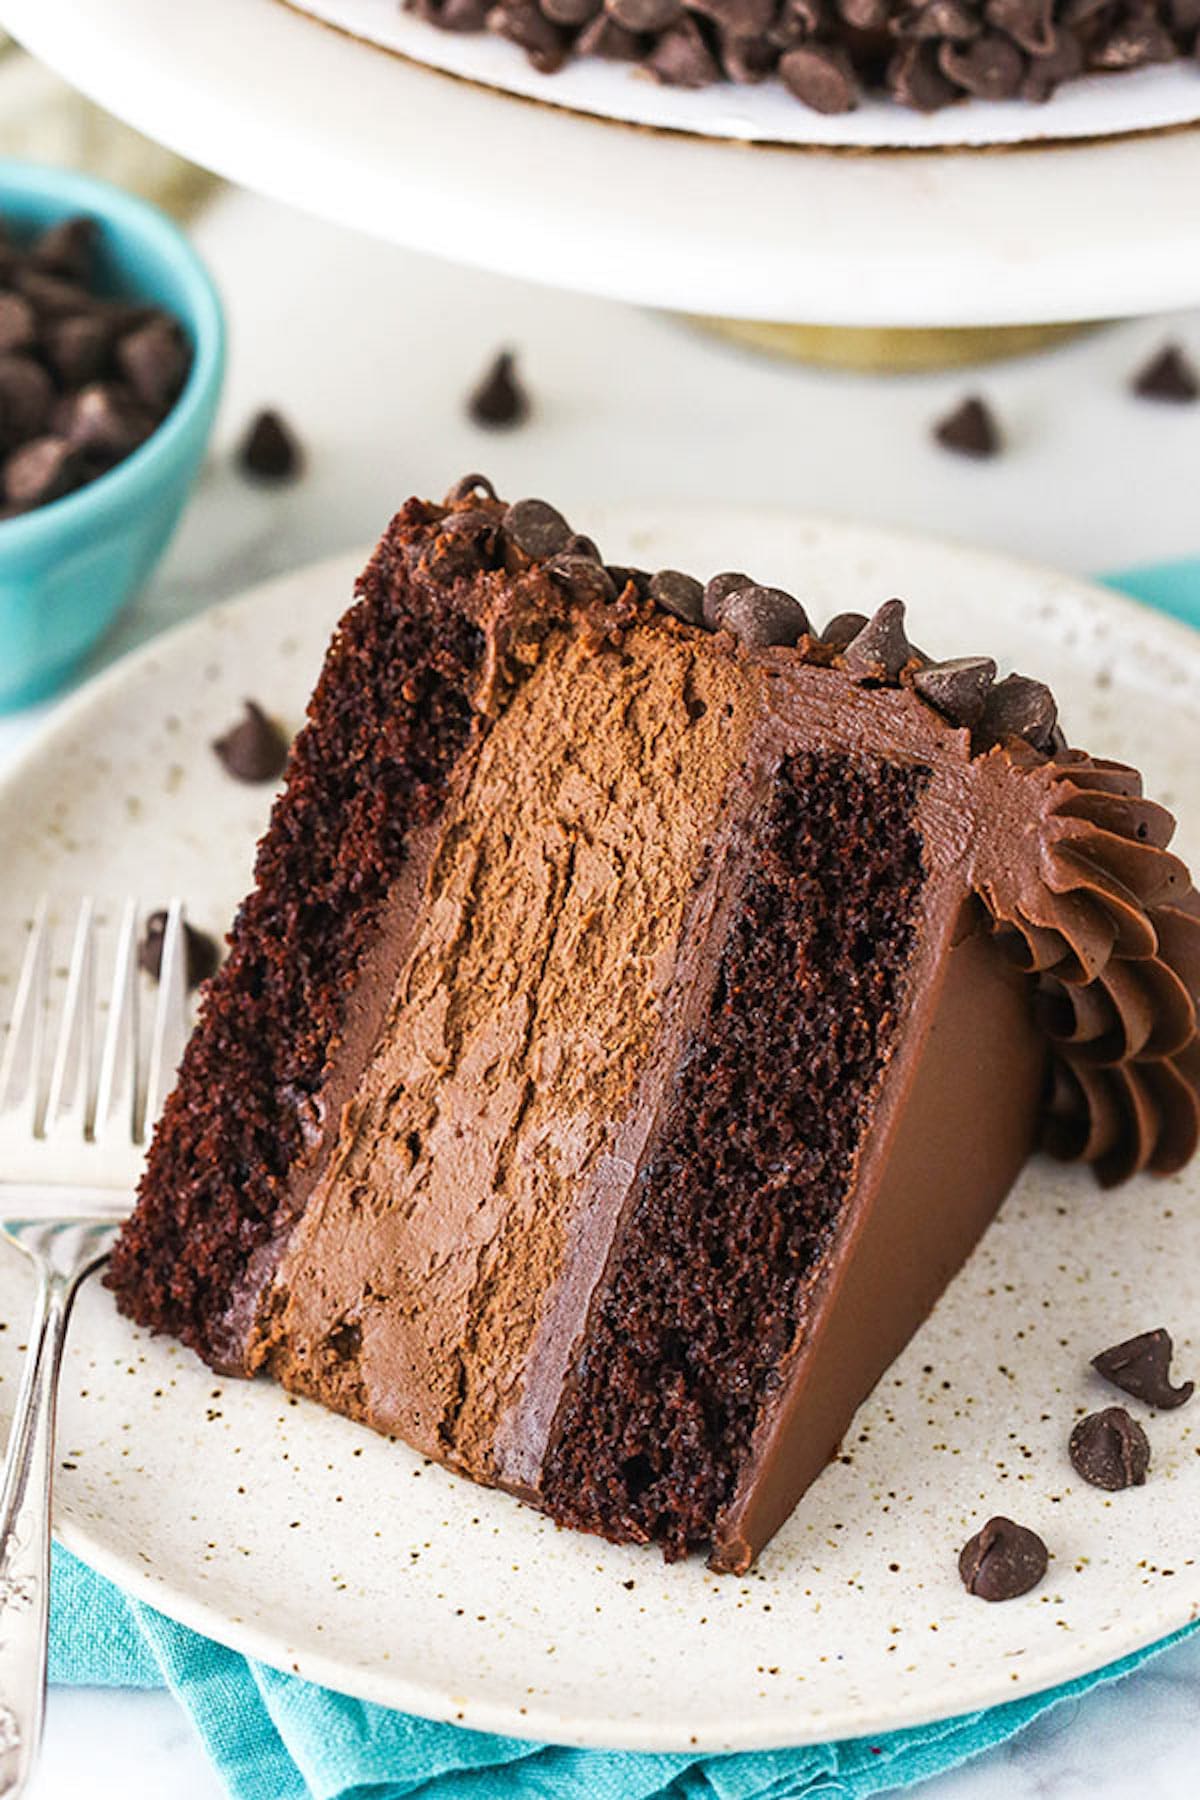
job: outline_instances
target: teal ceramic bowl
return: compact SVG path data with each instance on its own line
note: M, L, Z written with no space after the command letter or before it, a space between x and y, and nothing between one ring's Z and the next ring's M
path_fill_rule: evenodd
M150 573L171 536L200 467L215 414L224 368L224 323L220 302L212 281L182 232L159 210L107 184L73 172L0 159L0 217L21 240L72 214L91 214L102 226L98 261L99 281L108 292L161 305L178 319L191 339L194 360L184 390L167 418L131 456L87 486L24 515L0 522L0 711L12 710L47 696L62 685Z

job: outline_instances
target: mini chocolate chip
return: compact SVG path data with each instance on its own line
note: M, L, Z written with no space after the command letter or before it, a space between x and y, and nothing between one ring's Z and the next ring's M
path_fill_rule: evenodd
M733 593L756 585L751 577L741 572L726 571L716 574L709 580L704 589L702 606L704 622L713 630L720 629L725 602Z
M726 34L741 39L759 37L773 25L778 8L775 0L689 0L689 10L709 19Z
M213 742L212 747L223 767L234 778L245 783L259 783L275 780L284 769L290 743L278 725L253 700L246 700L244 718Z
M494 501L497 497L495 489L487 477L478 473L470 473L460 478L452 487L446 495L445 504L451 506L465 499L481 493L487 498Z
M1054 0L987 0L984 13L988 23L1005 33L1032 56L1047 56L1055 47Z
M302 471L303 454L295 434L277 410L263 409L254 416L238 450L238 461L242 471L263 481L281 482L293 479Z
M36 321L32 305L24 295L4 290L0 295L0 354L29 349L36 339Z
M928 4L920 4L898 15L893 28L897 36L923 41L948 39L958 43L965 43L978 36L982 28L979 19L962 0L928 0Z
M617 24L634 33L659 33L675 23L685 11L681 0L604 0L604 10Z
M218 947L210 937L184 921L186 984L192 990L215 972L219 958ZM157 982L160 976L167 917L166 910L151 913L146 921L145 932L138 951L138 965Z
M730 81L745 85L754 85L763 81L776 69L777 53L766 37L736 37L725 33L720 38L720 60L723 71Z
M105 370L114 335L111 323L101 312L75 315L50 322L43 333L43 344L47 362L67 388L77 388L100 377Z
M77 215L61 220L41 233L34 242L29 252L29 260L34 266L85 284L91 279L94 254L99 240L99 228L95 219L85 215Z
M538 498L526 498L509 505L502 519L503 528L516 546L532 558L547 558L563 551L572 534L566 520L553 506Z
M551 559L546 566L548 575L578 603L611 603L617 596L617 589L612 577L604 567L591 557L562 553Z
M45 369L29 357L12 354L0 356L0 448L11 448L44 432L49 421L55 397L53 383Z
M843 651L868 623L867 615L851 611L837 614L829 621L820 635L821 641L838 651Z
M777 588L752 585L731 592L725 600L721 612L721 628L729 631L748 647L794 646L810 626L805 610L792 596Z
M1134 392L1140 397L1178 404L1188 404L1196 401L1200 394L1200 375L1180 345L1172 343L1163 347L1137 373L1132 384Z
M778 74L790 92L805 105L822 115L837 115L853 110L858 104L859 83L849 56L838 46L805 44L787 51L778 64Z
M600 564L604 561L594 540L585 534L572 533L564 547L563 554L568 556L585 557Z
M1074 79L1084 71L1084 53L1078 36L1066 29L1059 29L1052 49L1045 54L1031 57L1021 92L1022 98L1035 103L1043 103L1052 96L1063 83Z
M947 41L942 42L938 51L938 63L945 75L972 96L993 101L1013 98L1019 93L1025 74L1026 64L1022 53L1010 39L995 32L988 32L962 47Z
M721 71L706 42L695 19L685 12L678 21L663 32L644 66L661 83L688 89L699 89L720 80Z
M591 20L601 10L601 0L540 0L541 9L553 23L566 27L579 27Z
M613 581L618 597L623 593L627 586L632 585L640 598L648 591L649 578L645 571L624 565L610 565L606 565L607 572Z
M533 0L501 0L500 4L492 7L487 16L487 23L490 30L523 48L531 65L541 73L548 74L556 72L566 60L569 41L566 35L543 14Z
M467 409L470 417L477 424L490 429L505 429L514 427L525 421L530 409L529 398L517 375L514 352L502 350L495 357L491 365L468 398Z
M842 652L843 666L857 679L895 683L914 655L905 631L905 606L900 599L892 599L882 604Z
M693 577L679 571L667 569L658 571L650 578L649 589L650 597L663 609L685 623L694 626L704 626L704 586Z
M1037 1586L1046 1573L1048 1558L1045 1543L1035 1532L998 1514L986 1522L980 1532L969 1540L960 1553L958 1566L962 1581L969 1592L987 1601L1001 1601L1020 1596Z
M1101 38L1090 54L1092 66L1104 70L1128 70L1170 60L1177 54L1172 36L1159 21L1143 14L1126 21Z
M924 113L938 110L959 98L959 90L942 73L937 64L935 47L928 43L910 41L901 44L888 64L885 75L885 84L897 101Z
M1112 1491L1143 1485L1150 1460L1150 1447L1145 1432L1123 1407L1110 1407L1081 1419L1071 1433L1068 1447L1070 1460L1077 1473L1091 1485Z
M1190 1380L1177 1387L1172 1385L1169 1372L1173 1351L1172 1339L1165 1328L1157 1328L1129 1339L1100 1353L1092 1359L1092 1366L1106 1379L1130 1395L1160 1410L1169 1410L1187 1403L1194 1391L1194 1383Z
M626 31L601 11L585 26L575 41L574 49L579 56L594 56L607 60L635 61L641 58L645 43L637 34Z
M943 447L958 454L981 460L996 457L1002 446L999 432L994 415L981 397L971 395L935 425L934 436Z
M84 287L60 276L40 270L27 263L15 269L12 278L13 284L30 300L40 321L96 310L97 302Z
M1025 739L1036 749L1048 753L1053 746L1054 729L1057 723L1057 707L1051 690L1043 683L1015 672L992 686L987 694L979 726L985 736L999 742L1013 736Z
M80 455L66 439L53 435L31 439L9 454L3 465L3 482L5 499L26 508L41 505L64 496L79 484L82 473Z
M64 398L55 410L54 427L77 449L109 459L119 459L129 454L150 436L156 422L154 414L140 403L124 384L96 382Z
M189 367L190 353L178 323L164 314L158 314L123 336L117 344L115 361L141 401L162 414L171 406L181 390Z
M931 665L916 672L913 677L913 686L923 699L953 724L961 727L974 728L982 717L987 694L995 680L997 664L989 657L963 657Z

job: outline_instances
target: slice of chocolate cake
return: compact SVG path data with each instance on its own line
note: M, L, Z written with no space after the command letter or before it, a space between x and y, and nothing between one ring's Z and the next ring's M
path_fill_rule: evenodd
M502 503L470 477L440 506L410 500L382 540L328 654L222 968L211 983L108 1278L124 1311L178 1336L220 1371L272 1376L483 1481L520 1494L561 1522L680 1553L709 1545L715 1569L744 1570L836 1448L853 1412L963 1262L1036 1143L1091 1162L1103 1183L1178 1168L1195 1150L1200 1116L1200 901L1168 845L1173 823L1130 770L1065 747L1047 689L981 658L934 664L907 642L900 602L815 630L794 598L731 573L710 582L611 568L543 502Z

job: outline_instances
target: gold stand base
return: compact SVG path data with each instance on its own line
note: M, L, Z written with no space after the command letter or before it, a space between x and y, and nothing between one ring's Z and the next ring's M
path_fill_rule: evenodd
M1100 322L969 328L847 328L744 321L698 315L684 315L692 326L746 348L789 360L871 374L932 372L1019 356L1055 346L1100 328Z

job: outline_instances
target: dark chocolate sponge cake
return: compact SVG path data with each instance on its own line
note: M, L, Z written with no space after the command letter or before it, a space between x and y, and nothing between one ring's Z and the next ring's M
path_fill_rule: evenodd
M612 568L540 500L506 506L470 477L441 506L410 500L386 532L331 646L221 969L211 983L108 1278L123 1308L143 1324L175 1333L221 1371L272 1376L473 1476L519 1493L562 1522L681 1553L708 1544L717 1569L744 1570L833 1452L852 1414L962 1263L1036 1143L1090 1162L1103 1183L1180 1167L1197 1146L1200 902L1168 844L1173 824L1129 769L1065 748L1048 689L980 658L935 664L908 644L899 601L815 629L795 599L734 573L710 581Z
M593 56L637 65L662 84L698 89L723 81L744 85L776 79L801 103L825 115L853 110L864 92L881 91L906 107L930 113L961 99L1045 101L1064 83L1086 74L1118 72L1200 55L1200 0L405 0L408 9L447 32L493 32L517 44L541 73L552 74L573 56Z

